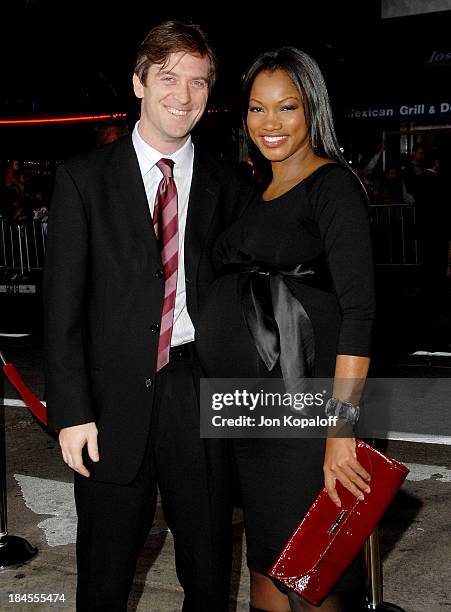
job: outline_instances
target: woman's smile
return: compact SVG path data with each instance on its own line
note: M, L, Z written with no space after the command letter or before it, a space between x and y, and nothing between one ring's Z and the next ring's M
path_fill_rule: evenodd
M261 141L263 142L264 146L271 148L276 148L283 144L287 141L288 137L287 135L266 135L261 137Z

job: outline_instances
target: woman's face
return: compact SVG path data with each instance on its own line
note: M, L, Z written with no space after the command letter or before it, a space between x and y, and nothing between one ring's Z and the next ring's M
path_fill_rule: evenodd
M300 92L285 71L281 69L273 71L262 71L256 77L251 88L247 118L247 125L251 139L265 157L272 162L280 162L312 150Z

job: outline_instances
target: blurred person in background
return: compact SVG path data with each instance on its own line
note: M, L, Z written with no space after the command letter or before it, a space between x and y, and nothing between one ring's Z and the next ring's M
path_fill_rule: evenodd
M443 307L442 299L448 268L448 256L449 242L451 238L451 196L450 183L443 174L439 152L433 150L425 152L424 161L424 171L417 177L416 188L416 221L419 261L422 271L422 285L424 293L424 303L433 309Z
M416 143L413 148L411 158L404 167L402 172L403 182L403 200L407 203L416 203L417 192L419 185L419 179L422 175L424 171L423 161L425 152L424 146L420 143Z
M364 185L368 194L371 203L378 201L379 197L381 179L380 177L381 173L380 164L384 147L383 142L379 148L369 159L364 157L355 165L354 170Z
M400 175L400 169L395 165L389 165L383 175L380 185L380 191L378 195L378 203L385 204L399 204L403 202L402 195L402 179Z
M11 190L16 191L20 196L24 194L25 182L23 174L20 169L20 164L18 160L13 160L9 162L6 174L5 180L7 188Z
M121 124L113 124L111 125L103 125L96 128L96 146L100 147L109 143L113 142L122 136L128 134L128 126Z

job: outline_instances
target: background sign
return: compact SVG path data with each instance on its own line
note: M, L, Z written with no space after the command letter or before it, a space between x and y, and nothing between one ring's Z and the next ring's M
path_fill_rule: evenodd
M432 103L419 102L412 104L399 104L388 106L374 106L351 108L346 110L346 118L351 119L367 120L378 119L390 119L395 120L412 119L417 117L426 118L432 118L451 117L451 100L442 100Z

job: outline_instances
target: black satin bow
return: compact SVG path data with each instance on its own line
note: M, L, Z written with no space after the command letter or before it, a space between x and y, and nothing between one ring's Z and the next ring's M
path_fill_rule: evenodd
M285 281L291 279L314 286L325 291L331 292L330 276L323 256L299 265L292 270L277 270L260 263L227 266L224 272L236 271L249 275L242 284L241 296L243 312L248 328L254 340L258 353L270 372L279 360L283 378L287 389L296 387L296 381L312 375L315 359L315 347L313 326L309 317L301 302L292 293Z

